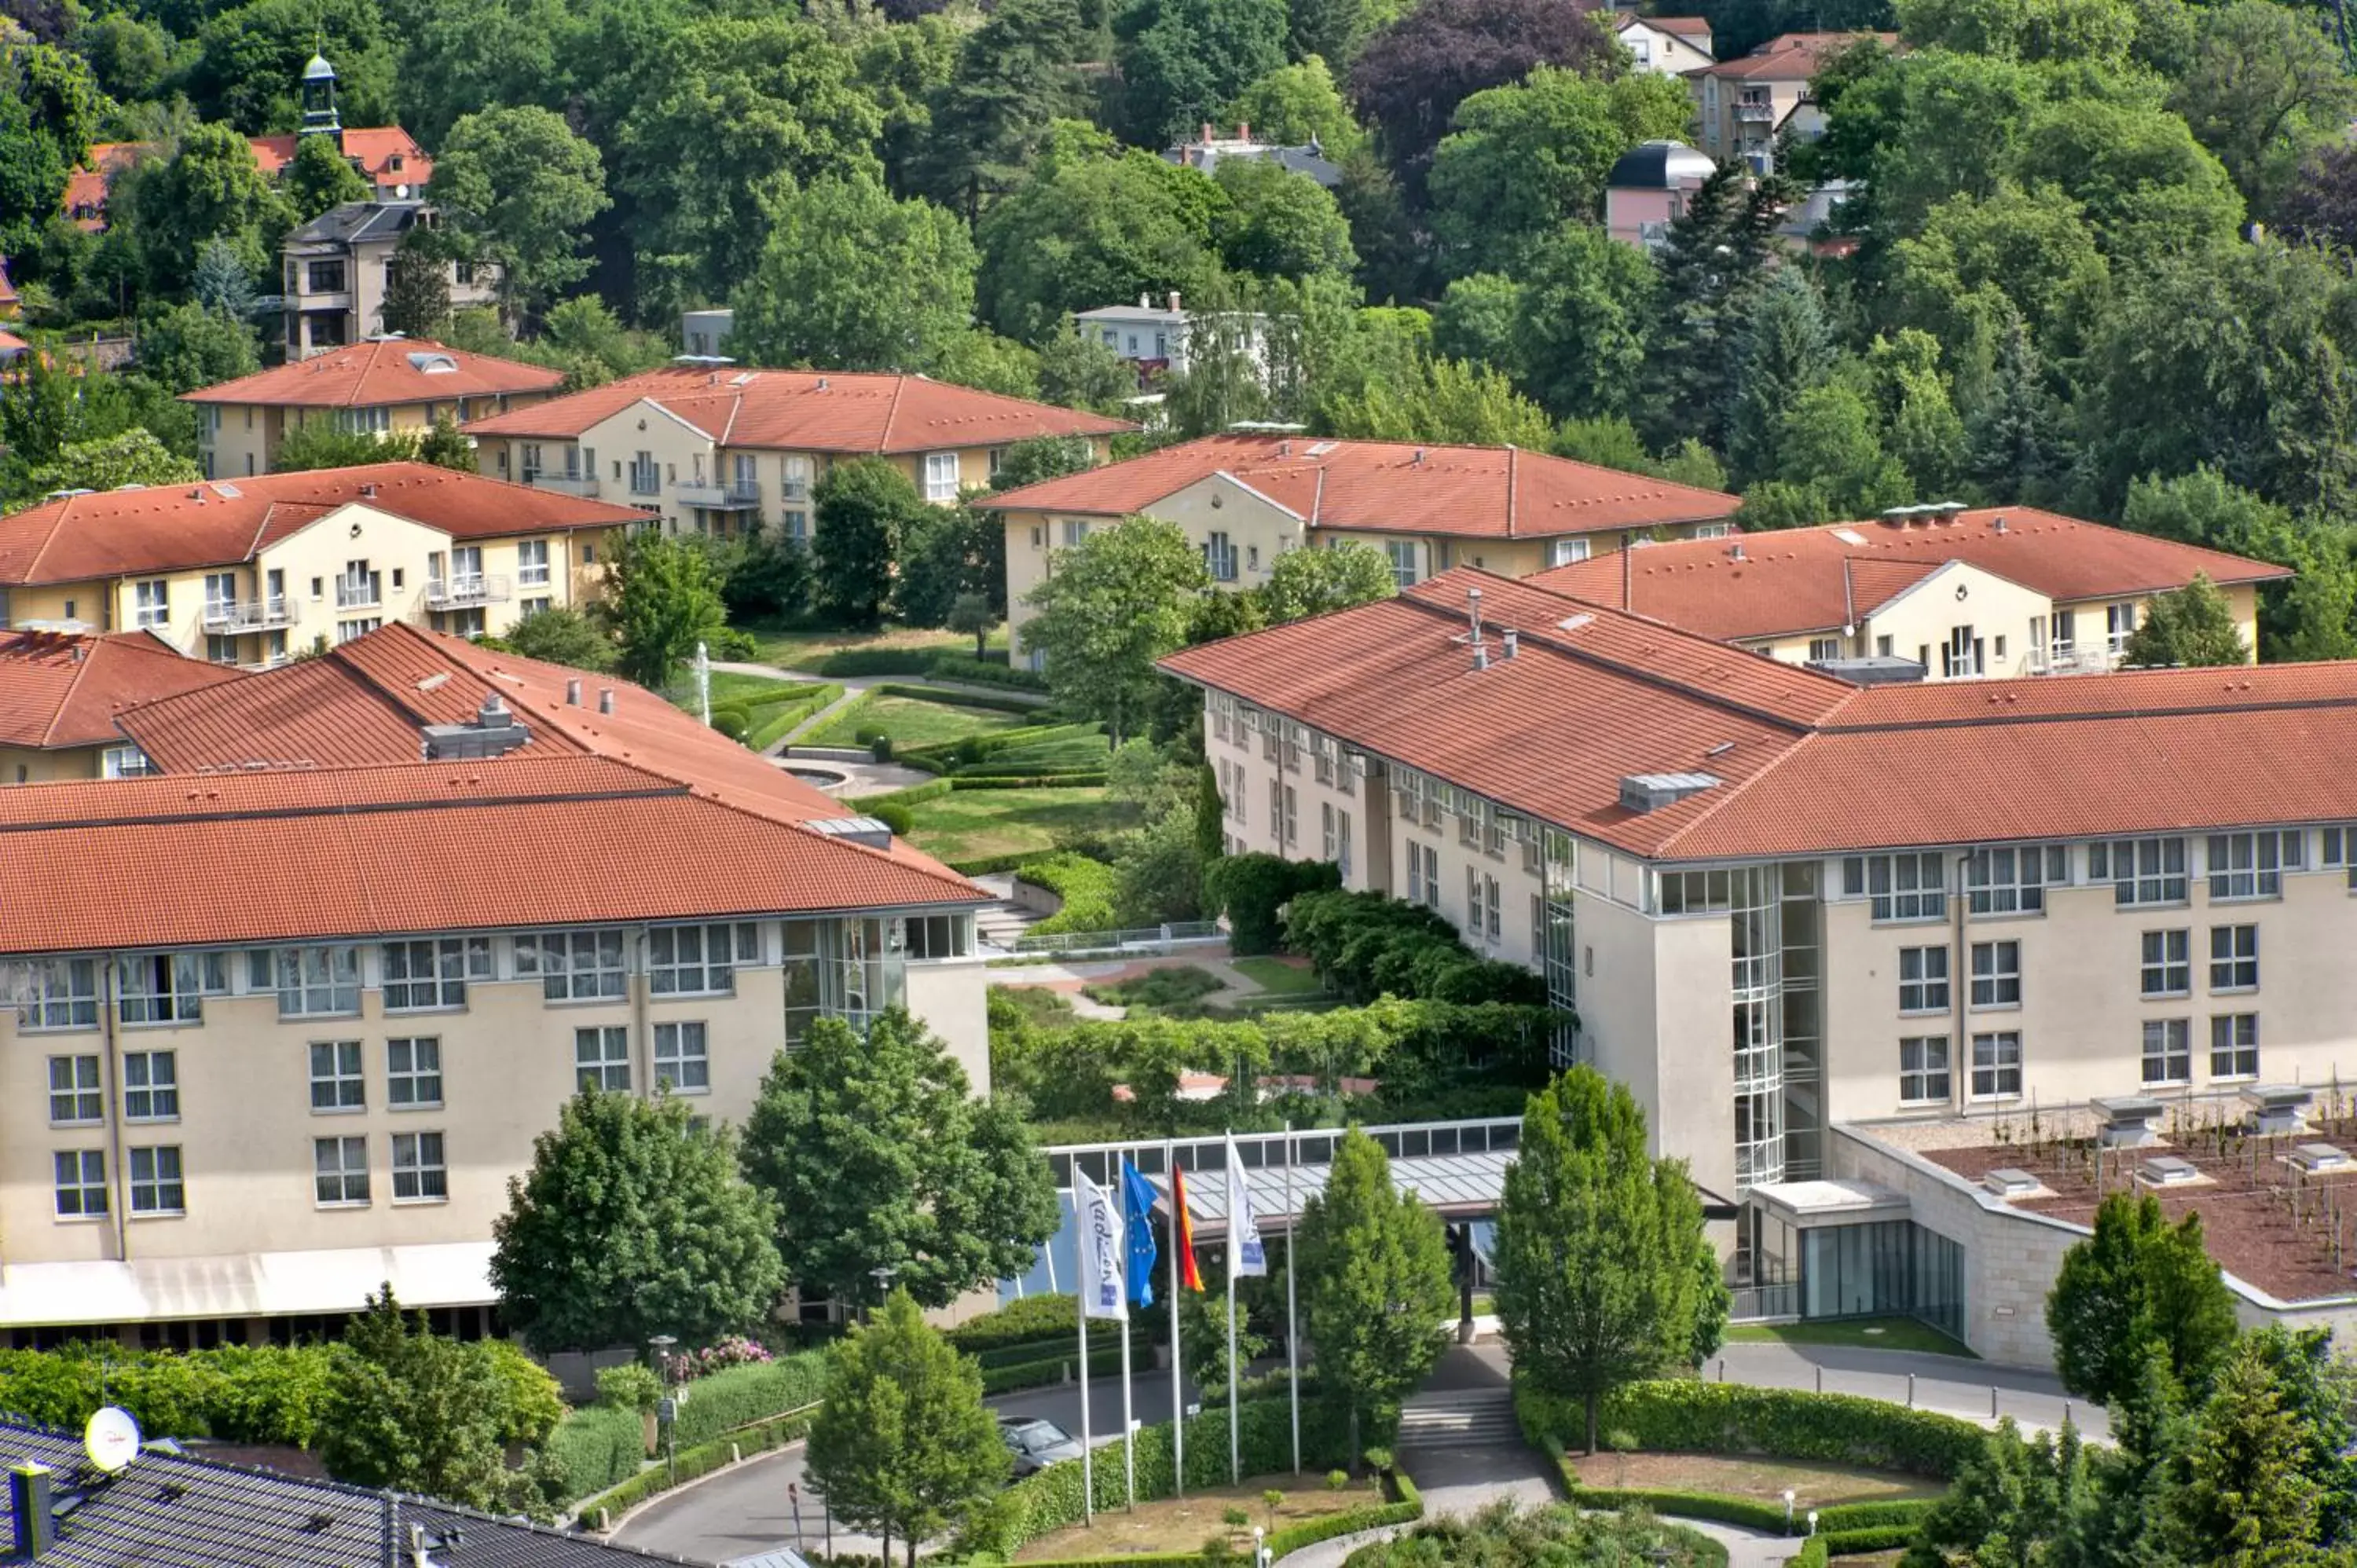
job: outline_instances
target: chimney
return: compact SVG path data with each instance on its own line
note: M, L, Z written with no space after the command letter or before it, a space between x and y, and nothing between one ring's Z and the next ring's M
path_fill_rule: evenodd
M476 720L476 727L486 730L504 729L512 726L512 716L500 693L495 691L487 693L479 709Z
M1138 297L1138 307L1142 310L1150 309L1150 293L1141 292Z
M1414 454L1413 460L1413 466L1420 467L1426 462L1426 449L1418 446Z
M1248 123L1239 121L1237 128L1237 137L1239 141L1249 143L1251 139L1250 128Z
M1518 642L1519 635L1517 630L1510 628L1502 632L1502 659L1512 660L1518 651Z
M1214 127L1211 122L1203 122L1200 125L1200 140L1207 145L1214 139Z
M1477 585L1468 588L1469 613L1470 627L1470 639L1477 650L1480 647L1482 628L1480 616L1481 599L1481 589Z
M565 696L565 705L578 706L582 705L583 682L577 677L566 681Z
M1181 296L1179 291L1172 290L1168 295L1168 307L1171 312L1178 313L1181 311Z
M1473 647L1474 661L1474 669L1478 671L1486 670L1491 662L1489 653L1486 646L1477 643Z
M33 1563L50 1552L59 1542L50 1468L33 1462L12 1466L9 1478L9 1497L14 1535L12 1559Z
M615 691L609 687L600 689L597 706L597 710L601 714L611 715L615 711Z

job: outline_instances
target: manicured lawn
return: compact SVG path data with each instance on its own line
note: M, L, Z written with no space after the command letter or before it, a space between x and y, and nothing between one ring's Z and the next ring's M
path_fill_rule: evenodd
M1109 803L1102 787L961 790L914 805L910 839L918 847L943 860L963 861L1010 854L1045 852L1053 847L1053 834L1062 830L1126 825L1131 814L1127 809Z
M1322 1476L1282 1474L1247 1478L1243 1487L1189 1492L1186 1498L1139 1503L1134 1511L1118 1509L1099 1511L1092 1525L1051 1531L1028 1543L1017 1553L1016 1563L1200 1551L1211 1538L1223 1538L1232 1550L1250 1554L1252 1526L1271 1527L1271 1511L1261 1499L1265 1489L1283 1491L1285 1498L1275 1511L1274 1526L1280 1529L1345 1510L1377 1505L1383 1500L1369 1478L1358 1478L1340 1490L1329 1489ZM1117 1444L1098 1450L1097 1464L1120 1467L1121 1451ZM1240 1530L1224 1522L1223 1515L1231 1509L1244 1509L1251 1521Z
M942 629L888 627L874 632L787 628L772 625L756 625L747 628L760 645L757 661L830 676L919 672L931 658L945 653L972 657L973 639ZM900 660L870 660L876 663L894 662L902 666L899 671L862 668L860 655L899 654ZM1006 647L1004 629L992 635L991 647Z
M1794 1491L1796 1513L1846 1502L1879 1501L1940 1497L1946 1489L1944 1483L1895 1474L1798 1461L1704 1455L1641 1452L1621 1455L1607 1452L1593 1455L1566 1454L1564 1468L1586 1486L1598 1488L1705 1492L1779 1503L1786 1488Z
M816 746L843 746L857 745L856 731L882 732L891 737L898 750L952 742L971 736L1019 726L1025 723L1024 715L894 696L873 696L839 714L823 728L796 743Z
M1232 967L1273 994L1301 994L1316 993L1324 988L1316 974L1306 963L1268 956L1255 956L1232 960Z
M1778 1325L1745 1325L1729 1327L1725 1337L1730 1342L1833 1345L1935 1354L1972 1359L1978 1359L1968 1348L1921 1321L1901 1316L1864 1319L1816 1320Z

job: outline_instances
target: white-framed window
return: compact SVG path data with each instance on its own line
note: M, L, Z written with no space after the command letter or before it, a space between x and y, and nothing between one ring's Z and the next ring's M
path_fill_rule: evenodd
M579 1087L584 1090L599 1089L628 1092L630 1087L630 1069L627 1029L620 1026L598 1026L576 1029L576 1076Z
M518 544L518 582L521 586L540 586L549 585L551 578L549 542L544 540L525 540Z
M249 954L249 983L253 991L276 992L280 1017L357 1015L361 1011L358 950L350 946L312 946L253 950Z
M391 1037L387 1042L387 1103L393 1110L412 1110L440 1107L444 1100L439 1037L430 1036Z
M959 488L959 456L955 451L926 454L924 469L925 497L930 501L955 501Z
M1946 1012L1951 1006L1950 971L1950 950L1946 946L1902 948L1899 953L1899 1004L1901 1014L1934 1014Z
M130 1188L129 1208L133 1215L177 1215L186 1211L181 1149L175 1144L130 1148L127 1152Z
M2098 842L2090 845L2089 878L2094 882L2112 881L2117 908L2186 903L2189 890L2187 841L2181 837L2151 837Z
M1351 873L1352 862L1351 828L1351 814L1346 811L1337 811L1336 815L1336 850L1331 857L1336 864L1340 879L1347 887Z
M315 1138L315 1202L321 1207L355 1207L367 1205L371 1200L366 1138L359 1136Z
M365 1077L362 1043L356 1040L310 1043L307 1047L311 1109L314 1113L343 1113L366 1109Z
M1321 830L1321 858L1329 862L1337 860L1336 813L1331 802L1320 802Z
M1824 662L1837 660L1842 657L1842 648L1840 639L1833 637L1813 638L1809 642L1807 657L1810 662Z
M170 619L169 584L165 578L138 581L134 586L135 600L134 628L161 629L168 627Z
M392 1138L393 1199L398 1204L447 1201L447 1177L443 1133L394 1133Z
M1975 1034L1972 1038L1971 1098L1979 1101L2017 1098L2022 1093L2023 1057L2021 1036L2018 1030Z
M1946 1102L1951 1096L1950 1039L1947 1036L1903 1036L1900 1042L1900 1098L1902 1103Z
M667 1083L673 1091L683 1094L702 1094L709 1091L709 1068L706 1024L701 1021L662 1022L654 1025L654 1073L658 1083Z
M88 959L53 959L27 964L16 1025L20 1032L51 1032L93 1030L99 1026L95 961Z
M2321 836L2322 857L2319 864L2325 867L2345 868L2347 886L2357 891L2357 826L2343 825L2323 829Z
M2258 1015L2245 1014L2213 1015L2211 1019L2211 1075L2219 1079L2257 1079L2259 1072L2259 1048Z
M748 923L655 927L649 933L650 981L655 994L722 994L733 992L733 967L736 962L755 963L759 956L758 926Z
M1489 940L1494 942L1501 939L1501 887L1497 878L1485 873L1482 877L1485 917L1483 929Z
M490 943L485 936L386 943L383 947L383 993L386 1011L414 1011L465 1007L468 980L491 980L494 972Z
M967 915L909 917L901 921L901 944L910 961L933 961L971 957L973 953L973 919Z
M2165 997L2190 993L2190 930L2179 929L2141 932L2140 994L2146 998Z
M52 1155L56 1216L61 1219L88 1219L103 1217L110 1212L104 1153L97 1150L58 1151Z
M1421 548L1418 542L1411 540L1387 540L1384 546L1392 565L1397 588L1404 590L1412 586L1420 580Z
M389 431L390 408L381 406L370 408L348 408L337 411L337 423L339 429L346 433L384 435Z
M178 1120L179 1113L176 1053L170 1050L128 1051L123 1058L123 1113L126 1122L167 1122Z
M1321 736L1313 736L1310 742L1313 777L1317 783L1329 786L1334 783L1339 748L1331 737Z
M1585 537L1549 540L1547 549L1547 564L1551 567L1560 566L1585 561L1590 558L1592 544L1590 540Z
M102 777L112 779L154 776L158 771L137 745L123 745L106 747L102 754Z
M336 641L339 645L356 640L381 628L382 625L382 618L369 617L342 620L337 623Z
M1974 635L1974 628L1969 625L1952 627L1948 642L1943 646L1943 674L1948 678L1976 678L1984 672L1983 642Z
M547 1001L619 1000L627 994L627 966L624 933L618 929L556 931L517 937L515 946L517 973L522 977L539 976Z
M2259 932L2256 924L2211 927L2209 983L2212 992L2233 992L2254 991L2259 987Z
M1468 937L1478 940L1484 929L1482 895L1480 872L1469 865L1466 869L1467 914L1465 930Z
M553 607L553 600L547 596L528 596L521 599L519 606L520 617L528 617L548 611Z
M1060 533L1063 548L1074 548L1083 542L1089 532L1089 522L1084 519L1067 519L1062 521Z
M2141 1022L2141 1083L2147 1087L2183 1085L2190 1080L2190 1023L2184 1019L2150 1019Z
M2069 884L2069 852L2065 846L1991 846L1974 850L1967 859L1964 878L1970 913L1978 916L2043 912L2046 887Z
M812 490L812 459L805 455L785 455L780 461L781 499L787 501L802 501L809 499Z
M2106 605L2106 634L2108 650L2115 656L2124 652L2126 645L2136 630L2137 622L2137 607L2134 601L2121 601Z
M122 1022L128 1026L200 1023L203 997L228 993L226 961L221 953L160 952L135 955L118 961L119 1002Z
M1943 857L1936 851L1845 857L1844 887L1847 897L1870 898L1872 919L1878 922L1944 918L1945 911Z
M1298 843L1297 808L1296 789L1290 785L1284 785L1281 789L1282 830L1282 843L1291 845Z
M2004 940L1971 944L1971 1004L1974 1008L2018 1007L2021 1001L2020 950L2018 941Z
M1230 535L1222 531L1208 533L1202 551L1207 572L1213 580L1219 582L1234 582L1238 575L1238 552Z
M1283 786L1280 779L1271 779L1268 785L1269 818L1272 833L1280 848L1284 843Z
M103 1122L104 1111L100 1058L95 1055L50 1056L48 1059L48 1121L53 1127L94 1124Z
M2211 897L2213 901L2280 897L2282 870L2301 868L2304 863L2304 832L2298 831L2212 834L2208 837L2206 866Z

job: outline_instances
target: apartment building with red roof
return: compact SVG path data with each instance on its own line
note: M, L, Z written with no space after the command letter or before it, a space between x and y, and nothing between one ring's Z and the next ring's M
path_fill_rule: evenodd
M1792 663L1900 659L1933 680L2100 671L2115 669L2154 597L2206 577L2225 595L2246 648L2255 659L2258 589L2293 575L2287 567L2024 507L1985 509L1901 507L1872 521L1837 523L1714 542L1662 543L1540 574L1535 583L1591 603L1623 609Z
M1049 573L1053 551L1076 545L1092 528L1140 513L1179 524L1201 551L1215 583L1247 587L1265 582L1283 552L1352 538L1384 550L1403 588L1458 564L1515 576L1620 550L1639 538L1716 538L1729 532L1738 497L1516 448L1321 439L1283 434L1232 432L1168 446L1129 460L1023 487L991 499L1005 521L1011 628L1029 618L1023 597Z
M534 610L582 605L600 592L606 540L639 516L626 509L411 461L179 485L66 494L0 519L0 620L21 630L146 631L179 651L216 663L263 668L403 619L465 635L501 631Z
M806 542L812 535L812 489L837 460L879 456L905 472L927 499L943 505L988 482L1007 446L1039 436L1080 436L1103 459L1113 435L1138 428L1132 423L907 374L770 370L685 360L677 364L469 424L484 470L544 489L626 503L660 519L667 531L730 535L771 526L786 539Z
M1868 1164L1865 1150L1935 1122L1975 1125L2112 1099L2161 1096L2190 1115L2240 1119L2263 1085L2357 1080L2357 973L2346 961L2357 906L2357 662L2144 671L2089 678L1860 686L1526 580L1458 569L1383 601L1173 653L1162 668L1201 689L1230 849L1336 861L1346 884L1429 906L1483 953L1534 968L1568 1016L1560 1050L1631 1085L1663 1150L1689 1158L1699 1183L1745 1216L1727 1240L1743 1284L1775 1283L1752 1195L1809 1207ZM1806 1223L1889 1222L1882 1245L1921 1261L1952 1294L1937 1304L1894 1300L1875 1310L1938 1306L1976 1347L1996 1331L1990 1297L1956 1283L1964 1230L1826 1199Z
M145 761L116 727L116 717L129 708L188 693L214 688L241 679L237 670L187 659L161 639L145 631L100 636L31 630L0 631L0 781L9 784L137 776L145 770Z
M642 689L392 624L317 658L116 714L152 777L0 790L12 897L0 909L0 965L16 1007L0 1015L0 1219L10 1243L0 1289L0 1343L70 1331L185 1343L300 1333L360 1304L323 1296L333 1282L390 1280L404 1304L477 1325L489 1314L490 1225L563 1103L581 1087L683 1096L705 1122L743 1121L775 1055L829 1015L857 1024L903 1004L942 1037L978 1086L989 1081L983 985L972 916L987 896L965 878Z
M460 424L554 397L564 379L561 371L452 348L429 340L380 336L180 395L198 410L199 462L209 478L241 479L268 474L280 444L289 435L317 422L342 431L381 435L423 432L443 418Z
M1685 75L1697 105L1702 150L1716 161L1740 160L1760 173L1766 169L1780 134L1811 140L1823 134L1824 118L1810 91L1810 81L1825 64L1845 50L1866 42L1896 48L1900 38L1894 32L1792 32L1778 36L1744 56L1717 61Z

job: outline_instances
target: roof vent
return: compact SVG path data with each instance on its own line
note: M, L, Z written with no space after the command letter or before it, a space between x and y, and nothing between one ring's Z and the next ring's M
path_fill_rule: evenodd
M828 378L822 376L816 381L814 390L818 392L825 392L831 389Z
M803 825L815 832L878 849L889 849L892 832L888 824L875 817L858 816L808 821Z
M1727 553L1729 560L1739 563L1748 559L1745 548L1742 542L1738 541L1729 544Z
M2000 513L1993 517L1991 521L1992 532L2000 534L2006 534L2008 531L2007 520L2004 514Z
M567 679L565 689L565 705L577 706L582 705L583 682L577 678Z
M2142 1095L2093 1100L2092 1107L2104 1121L2097 1134L2100 1146L2107 1148L2135 1148L2150 1146L2159 1141L2153 1127L2164 1112L2159 1101Z
M2043 1184L2035 1175L2018 1168L2004 1167L1987 1171L1981 1179L1985 1189L2001 1197L2011 1200L2028 1197L2042 1189Z
M1415 449L1412 461L1414 466L1421 467L1425 464L1426 456L1426 451L1425 447L1420 446Z
M1698 771L1630 775L1622 778L1620 784L1620 803L1624 809L1641 814L1663 809L1720 784L1721 779L1711 774Z
M1509 628L1502 632L1502 651L1501 657L1506 660L1512 660L1518 652L1519 634L1516 629Z
M2140 1162L2136 1173L2136 1179L2145 1186L2159 1187L2190 1185L2201 1179L2201 1173L2190 1160L2176 1155L2156 1155Z
M2305 1112L2313 1099L2312 1090L2297 1085L2254 1085L2242 1089L2240 1098L2249 1112L2249 1129L2261 1135L2286 1135L2306 1131Z
M613 687L600 688L598 698L597 710L601 714L611 715L615 711L615 693Z
M373 481L361 483L359 489L359 493L362 499L375 499L378 494L378 487Z
M487 693L479 709L476 719L477 727L488 730L508 728L513 725L513 716L500 693L495 691Z
M2287 1157L2291 1165L2309 1175L2343 1171L2351 1168L2352 1162L2347 1153L2335 1145L2322 1143L2298 1144Z
M413 369L425 375L454 373L459 369L454 357L449 354L425 350L408 352L406 358Z

